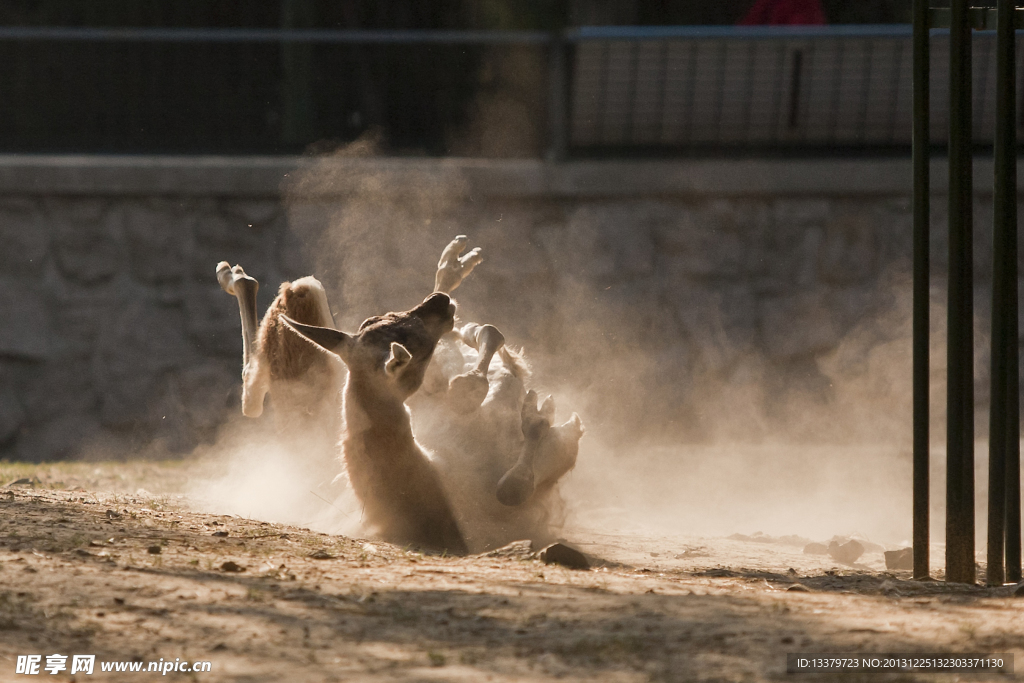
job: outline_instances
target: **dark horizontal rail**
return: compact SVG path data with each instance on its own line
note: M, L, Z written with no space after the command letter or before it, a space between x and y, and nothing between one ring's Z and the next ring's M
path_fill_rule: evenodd
M584 27L563 31L336 30L330 29L0 27L0 90L9 94L0 107L0 151L42 151L294 153L313 143L332 145L351 140L370 127L382 130L392 150L447 154L450 131L466 124L478 85L476 73L492 46L540 51L549 59L546 89L547 113L536 106L531 120L535 131L548 130L551 157L558 158L564 148L571 154L746 148L893 149L910 144L910 26L897 24L784 27ZM989 95L992 31L978 31L978 83L976 139L986 143L992 109ZM931 125L932 142L940 143L948 123L940 112L948 78L940 59L933 68L935 116ZM935 50L946 50L949 29L931 29ZM532 107L545 96L523 95Z
M583 27L567 31L564 38L571 42L581 42L591 40L624 40L641 41L675 39L770 39L861 38L875 38L912 37L912 26L908 24L884 24L864 25L805 26L617 26ZM949 29L940 26L929 29L930 35L949 35ZM1021 17L1017 33L1024 33L1024 8L1020 8ZM995 34L994 29L976 28L975 34Z
M968 10L968 21L972 28L978 30L995 30L997 12L995 8L973 7ZM931 27L949 28L950 24L950 8L946 8L930 8L929 13L929 23ZM1024 8L1015 8L1012 12L1015 29L1024 29Z
M582 27L567 31L566 39L572 41L599 40L646 40L723 38L736 39L797 38L878 37L908 37L912 35L912 25L897 24L817 26L616 26Z
M199 28L94 28L72 27L0 27L0 41L67 41L90 42L174 42L227 43L418 44L539 44L551 42L552 33L537 31L376 30L283 29Z
M223 28L165 28L21 27L0 27L0 41L141 42L369 44L542 44L550 42L556 34L544 31L454 30L273 29ZM910 37L911 25L895 24L873 25L801 26L620 26L582 27L565 31L562 37L569 42L596 40L734 39L756 39ZM932 28L931 34L948 33L948 29Z

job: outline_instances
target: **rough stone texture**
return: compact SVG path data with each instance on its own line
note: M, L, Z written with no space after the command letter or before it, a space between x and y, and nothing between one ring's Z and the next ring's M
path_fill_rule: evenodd
M508 162L506 166L424 160L361 162L334 177L313 163L254 160L248 175L245 161L138 160L142 175L131 174L131 160L96 160L99 176L88 174L88 160L0 160L0 320L0 457L42 460L61 457L186 452L237 412L241 343L236 302L219 290L212 272L221 259L241 264L260 281L259 308L265 310L281 281L313 273L326 284L338 325L352 328L368 315L411 306L428 293L440 248L459 232L484 249L485 261L457 296L464 319L497 324L511 343L524 346L561 410L581 411L590 429L633 433L645 424L673 430L682 438L707 439L722 431L721 413L730 415L734 432L753 437L781 424L798 424L809 406L831 405L839 416L857 413L866 391L889 421L868 421L873 435L885 436L909 421L909 285L911 216L906 184L871 179L871 167L843 161L850 185L820 177L822 163L774 162L786 172L764 177L751 162L714 163L584 164L551 168L532 162ZM979 406L987 400L987 330L991 199L978 192L975 248ZM944 198L937 195L933 204L933 385L942 392L945 252ZM887 166L881 179L902 177Z

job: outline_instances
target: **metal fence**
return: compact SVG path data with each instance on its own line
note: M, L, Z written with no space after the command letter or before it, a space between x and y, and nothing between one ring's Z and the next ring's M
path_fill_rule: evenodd
M375 31L249 29L105 29L0 27L0 120L0 151L34 152L294 153L317 141L346 142L370 128L381 129L392 150L431 154L446 154L449 132L463 123L479 83L478 73L485 45L511 49L549 41L549 34L522 32Z
M254 29L150 29L0 28L0 93L0 152L295 153L316 142L344 143L372 127L380 130L392 151L441 155L451 153L451 136L473 122L473 103L483 89L503 86L487 83L488 56L519 50L532 51L549 65L531 80L524 110L530 112L533 139L542 139L551 156L761 148L785 150L907 148L911 142L911 31L909 25L813 27L614 27L574 29L558 36L542 32L368 31ZM978 144L991 143L994 112L994 33L974 32L974 134ZM948 133L948 31L932 31L931 141L944 145Z
M910 147L912 129L912 55L909 25L810 28L646 29L624 28L581 29L574 35L575 59L572 84L570 146L574 148L722 148L746 146L777 148L822 147ZM974 33L974 140L980 144L991 144L994 124L995 32ZM949 31L935 30L931 36L931 141L944 145L948 136L948 105ZM1017 63L1024 55L1018 34Z

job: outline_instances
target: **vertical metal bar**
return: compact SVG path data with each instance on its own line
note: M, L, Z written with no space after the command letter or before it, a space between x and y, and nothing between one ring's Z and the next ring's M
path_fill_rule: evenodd
M743 134L737 138L750 144L750 134L753 104L754 82L753 76L756 56L761 41L746 41L747 57L745 66L742 113L742 126Z
M1018 246L1016 202L1017 182L1016 153L1017 149L1016 106L1017 67L1015 25L1015 2L1006 2L999 5L999 9L1005 17L997 27L1001 37L1005 31L1006 38L997 58L997 80L1002 102L997 102L997 146L1001 132L1005 136L1001 146L1005 158L1002 162L1004 175L1002 181L1004 196L995 198L997 210L1002 216L1005 239L1004 247L1006 272L1005 369L1006 384L1005 487L1004 497L1005 521L1005 580L1016 583L1021 581L1020 421L1019 413L1018 276L1017 250ZM996 157L997 167L1001 163Z
M804 51L798 48L793 51L793 59L791 77L791 82L789 103L788 126L790 130L796 129L800 123L799 115L800 113L801 91L801 78L803 67L803 59Z
M777 47L777 55L775 72L776 76L774 86L772 90L773 98L768 138L764 143L778 145L782 138L780 127L782 116L786 58L788 49L784 40L773 40Z
M548 148L546 156L549 161L560 161L566 159L569 121L568 116L568 61L567 56L568 44L562 32L554 32L548 48L549 83L548 104Z
M1004 564L1005 523L1007 515L1006 498L1006 459L1009 448L1009 421L1015 418L1008 413L1008 391L1017 391L1017 382L1007 374L1008 355L1016 352L1016 329L1009 330L1010 307L1017 308L1016 296L1010 301L1010 276L1016 281L1016 246L1014 236L1008 233L1016 231L1016 199L1014 98L1015 94L1014 69L1015 50L1012 0L997 0L996 66L996 98L994 146L993 280L992 289L991 354L991 393L989 449L987 563L986 583L992 586L1001 586L1005 579ZM1012 242L1014 248L1011 253L1007 248Z
M623 143L629 145L635 145L639 142L635 138L635 124L637 99L636 94L639 87L640 70L639 66L640 60L640 41L633 40L630 45L629 56L629 67L627 71L629 78L626 89L627 95L627 107L625 121L625 131L623 136Z
M1019 311L1014 304L1008 311L1007 327L1009 331L1006 374L1009 379L1007 393L1007 419L1006 485L1005 498L1006 515L1005 530L1005 581L1018 584L1022 579L1021 518L1019 388L1019 351L1017 335ZM1013 272L1008 276L1009 286L1008 299L1016 304L1018 293L1017 263L1008 259L1008 263L1012 263ZM1010 238L1006 247L1008 254L1017 254L1017 231L1015 223L1013 230L1007 233ZM1016 145L1009 148L1015 149Z
M700 45L704 41L697 39L691 39L689 54L690 60L688 66L685 119L686 123L684 144L688 144L692 143L694 126L694 113L697 71L697 63Z
M665 40L660 43L659 60L659 83L658 98L656 108L658 119L656 140L658 145L663 145L667 143L665 139L665 109L666 93L668 85L668 57L670 46L670 41Z
M826 134L826 138L829 143L835 144L838 124L838 114L842 89L843 62L846 56L846 41L841 40L833 42L836 49L833 57L832 90L830 98L830 108Z
M896 145L896 128L898 119L897 114L899 107L899 95L901 91L901 80L903 65L905 57L905 44L903 40L892 41L895 49L895 57L891 64L891 71L889 80L890 88L888 126L888 144ZM925 53L927 56L927 42L925 43ZM924 40L927 41L927 34Z
M873 39L866 40L867 50L862 63L861 73L866 75L861 81L859 90L860 102L855 134L855 138L858 144L864 144L867 137L867 119L869 111L870 101L869 95L873 90L872 85L874 70L874 58L877 40Z
M929 577L929 467L929 307L930 303L929 280L930 276L929 239L930 228L929 167L930 126L929 119L929 61L928 0L914 0L913 17L913 167L914 171L913 224L914 262L913 277L913 538L915 579Z
M718 48L718 67L716 70L716 75L715 92L716 96L715 107L715 140L718 144L722 144L722 128L724 105L725 100L726 66L728 61L729 41L725 40L717 40Z
M599 75L599 84L598 88L599 104L596 116L596 132L597 144L606 144L605 127L606 114L608 99L608 91L609 75L611 60L611 43L607 39L600 42L602 47L601 64Z
M972 160L971 31L968 0L951 0L950 57L949 202L949 246L947 376L947 444L946 581L975 583L974 497L973 294L972 211Z

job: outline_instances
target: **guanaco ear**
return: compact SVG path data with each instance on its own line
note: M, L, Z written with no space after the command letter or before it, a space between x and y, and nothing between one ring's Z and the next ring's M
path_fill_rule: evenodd
M553 424L555 412L555 404L553 396L549 395L543 402L539 410L540 414Z
M285 315L281 315L281 319L287 327L302 337L324 350L339 356L342 360L346 360L348 350L352 343L352 337L344 332L330 328L308 325L296 322Z
M410 352L402 345L396 342L392 342L390 349L390 355L385 364L385 371L389 376L393 376L406 366L412 358Z

